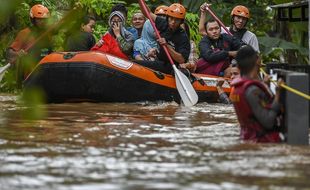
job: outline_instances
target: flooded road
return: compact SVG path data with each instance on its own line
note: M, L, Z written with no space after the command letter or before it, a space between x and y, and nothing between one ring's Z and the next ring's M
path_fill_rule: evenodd
M103 103L55 104L38 106L35 110L17 103L16 97L4 94L0 96L0 190L26 189L63 190L92 190L96 189L117 190L141 190L145 189L178 190L195 189L199 190L212 189L310 189L310 146L294 146L282 144L248 144L239 140L239 132L237 120L231 105L201 103L191 108L181 107L175 103L139 103L127 104L117 103L113 104ZM36 112L37 117L29 117Z

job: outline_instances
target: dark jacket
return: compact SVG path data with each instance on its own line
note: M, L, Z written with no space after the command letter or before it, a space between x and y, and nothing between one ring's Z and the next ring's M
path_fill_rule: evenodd
M178 28L176 31L172 32L169 30L168 23L167 19L159 18L161 17L156 17L155 23L158 30L159 30L161 37L165 38L168 44L172 46L176 52L180 53L183 57L185 61L187 61L190 53L190 42L188 37L186 33L182 28ZM169 60L166 55L162 47L160 47L159 56L158 54L158 59L165 62L165 63L169 64ZM174 63L178 64L175 60Z
M208 62L211 63L216 63L224 60L228 60L229 56L228 52L231 51L237 51L243 44L236 38L224 33L220 35L219 39L215 40L211 40L209 37L205 36L203 38L200 42L199 44L200 56Z

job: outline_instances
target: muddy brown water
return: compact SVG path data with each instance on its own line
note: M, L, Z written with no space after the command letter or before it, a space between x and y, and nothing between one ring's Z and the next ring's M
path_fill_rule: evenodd
M310 189L310 146L294 146L283 144L251 144L240 141L238 124L232 106L220 104L212 104L202 103L190 108L182 107L173 102L163 103L142 102L138 103L103 103L53 104L36 106L36 110L19 104L16 96L1 94L0 99L0 190L28 189L63 190L122 190L158 189L162 190L215 189ZM38 113L36 117L26 117L33 113Z

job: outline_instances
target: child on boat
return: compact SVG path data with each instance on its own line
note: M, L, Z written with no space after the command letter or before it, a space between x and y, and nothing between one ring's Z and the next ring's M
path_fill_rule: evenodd
M78 31L76 31L71 35L68 37L65 50L68 51L89 51L96 43L96 41L92 33L93 33L96 22L94 17L90 16L85 16L82 20L82 22Z

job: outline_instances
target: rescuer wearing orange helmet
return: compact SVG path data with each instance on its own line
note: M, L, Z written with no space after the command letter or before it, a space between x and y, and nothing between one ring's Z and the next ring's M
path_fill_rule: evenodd
M246 44L251 45L255 50L255 51L259 52L259 46L257 38L255 34L246 29L246 25L248 21L250 18L250 13L248 8L242 5L236 5L232 10L230 16L231 14L231 27L227 27L229 30L233 35L235 37L240 40ZM204 27L206 12L207 14L206 8L207 6L211 6L206 3L205 3L200 6L201 15L199 25L199 30L201 34L205 35L205 31Z
M259 47L257 38L255 34L251 32L246 29L246 25L248 21L250 18L250 13L247 7L240 5L236 6L235 6L231 12L231 27L229 27L230 32L236 37L239 39L240 39L245 43L252 46L253 47L255 51L259 52Z
M37 42L36 40L41 34L45 32L46 28L46 22L50 15L49 9L40 4L35 4L30 10L29 14L32 25L20 31L17 35L15 39L10 45L7 51L7 58L10 63L15 65L16 61L21 62L18 58L24 56L22 60L23 63L18 65L23 67L23 70L31 70L29 65L33 65L37 64L40 59L47 54L51 52L50 40L46 39L46 37ZM23 78L25 76L19 76Z
M176 65L178 65L186 62L189 56L190 50L190 44L189 39L186 33L180 26L184 21L186 14L186 10L182 4L176 3L172 3L168 8L166 12L167 17L163 18L151 12L150 13L151 19L155 21L156 28L158 29L161 35L161 38L157 40L160 45L167 45L167 49L173 60ZM173 70L168 58L165 53L161 46L158 56L159 62L153 63L141 64L153 69L161 71L165 73L169 73L170 74ZM144 15L147 14L143 11Z

